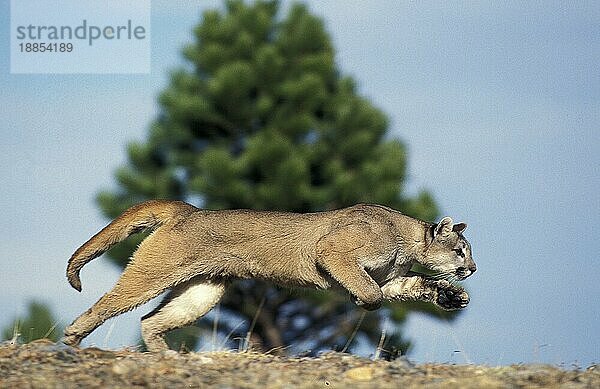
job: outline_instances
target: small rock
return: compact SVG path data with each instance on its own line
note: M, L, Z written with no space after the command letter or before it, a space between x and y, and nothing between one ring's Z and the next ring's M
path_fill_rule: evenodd
M373 377L374 369L371 367L365 366L361 366L363 367L359 367L351 369L347 371L346 372L346 376L351 379L357 381L370 381Z
M395 368L404 369L411 369L415 367L415 364L409 360L406 356L400 356L396 358L389 362L389 365Z
M209 357L200 356L195 358L195 361L201 364L204 364L213 363L213 359Z
M125 360L120 360L122 361L118 361L113 364L112 369L113 373L117 374L118 375L126 375L133 371L136 367L136 365L134 362Z

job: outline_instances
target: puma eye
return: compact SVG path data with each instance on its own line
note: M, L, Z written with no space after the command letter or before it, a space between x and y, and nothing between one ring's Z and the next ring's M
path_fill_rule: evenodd
M453 249L454 252L459 256L464 258L465 255L463 250L461 249Z

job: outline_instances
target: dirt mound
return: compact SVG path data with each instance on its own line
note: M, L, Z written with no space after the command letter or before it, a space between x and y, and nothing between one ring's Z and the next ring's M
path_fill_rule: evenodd
M429 388L530 388L553 387L576 388L600 388L600 370L593 365L586 369L566 370L551 365L519 365L496 367L469 365L428 364L415 365L402 358L391 362L370 360L340 353L327 353L317 358L293 358L254 353L222 352L207 352L182 354L174 352L151 354L125 350L119 351L106 351L95 348L77 349L45 341L39 341L24 345L1 344L0 349L0 388L40 388L131 387L176 388L183 387L202 388L206 387L235 388L313 388L317 387L376 388L421 387L425 385Z

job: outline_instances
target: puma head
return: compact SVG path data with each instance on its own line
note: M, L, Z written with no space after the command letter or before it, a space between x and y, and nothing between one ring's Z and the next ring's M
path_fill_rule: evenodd
M476 270L476 265L472 258L471 246L462 234L468 225L464 223L453 224L451 217L444 217L440 222L429 227L427 234L427 241L428 245L423 260L422 265L429 269L440 273L449 278L455 278L459 280L463 280L473 274Z

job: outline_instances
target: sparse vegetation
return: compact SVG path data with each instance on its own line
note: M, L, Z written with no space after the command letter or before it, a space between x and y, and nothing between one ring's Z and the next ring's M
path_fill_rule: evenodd
M14 343L27 343L39 339L46 338L57 342L62 329L54 318L49 308L45 305L36 301L29 302L27 314L18 316L13 322L2 330L2 339L10 341Z

